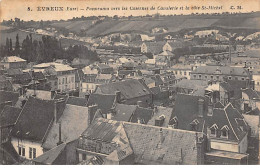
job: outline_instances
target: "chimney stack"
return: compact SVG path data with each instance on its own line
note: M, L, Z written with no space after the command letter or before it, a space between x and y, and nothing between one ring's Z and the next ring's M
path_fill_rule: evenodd
M88 107L88 127L90 125L96 112L98 109L97 105L95 104Z
M163 133L162 127L161 129L160 127L159 134L159 139L158 148L161 149L162 148L162 144L164 140Z
M57 144L57 146L63 143L61 139L61 123L59 123L59 140Z
M204 104L204 100L200 98L199 97L198 104L198 117L203 117L203 116L204 106L203 108Z
M211 103L209 103L208 107L208 111L207 116L212 116L213 114L213 104Z
M121 92L119 91L117 91L115 92L116 96L116 102L119 103L121 102Z
M54 123L57 123L57 100L54 100Z

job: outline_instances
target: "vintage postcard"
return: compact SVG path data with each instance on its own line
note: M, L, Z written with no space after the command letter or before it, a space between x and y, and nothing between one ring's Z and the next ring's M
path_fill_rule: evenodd
M0 165L258 165L260 161L260 15L260 0L150 0L146 1L126 0L0 0Z

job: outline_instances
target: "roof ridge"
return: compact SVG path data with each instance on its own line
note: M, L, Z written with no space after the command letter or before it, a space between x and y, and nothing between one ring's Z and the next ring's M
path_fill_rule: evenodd
M227 107L230 106L230 103L232 107L232 105L230 102L224 109L225 114L231 128L234 134L237 139L238 140L239 140L238 136L236 134L236 132L235 132L233 127L228 117L226 110Z

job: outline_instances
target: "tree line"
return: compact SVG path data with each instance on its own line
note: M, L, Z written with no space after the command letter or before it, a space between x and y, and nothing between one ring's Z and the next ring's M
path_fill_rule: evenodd
M20 45L19 38L19 34L17 34L15 44L13 44L12 39L6 38L6 44L0 46L0 56L2 57L16 55L28 61L26 62L33 62L37 63L50 62L57 59L66 59L70 62L75 58L79 58L86 59L94 61L98 61L99 59L96 52L89 49L85 46L81 45L76 45L72 46L72 45L67 48L66 49L62 47L61 42L61 41L54 37L48 36L42 36L42 40L33 40L32 35L32 34L27 35L25 39L23 40L21 44Z

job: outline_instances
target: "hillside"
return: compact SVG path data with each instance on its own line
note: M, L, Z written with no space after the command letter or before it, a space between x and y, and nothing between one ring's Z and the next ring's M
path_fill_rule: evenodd
M231 29L235 28L252 29L260 29L260 13L255 13L253 14L224 15L217 15L209 16L205 15L199 16L194 15L184 16L166 16L159 19L151 18L134 18L131 20L105 20L97 24L93 23L93 20L59 22L51 24L50 26L55 27L64 28L72 32L77 32L84 31L87 36L100 36L109 34L117 32L130 32L151 33L152 29L157 28L164 28L168 30L168 32L175 32L183 29L202 28L217 27Z

